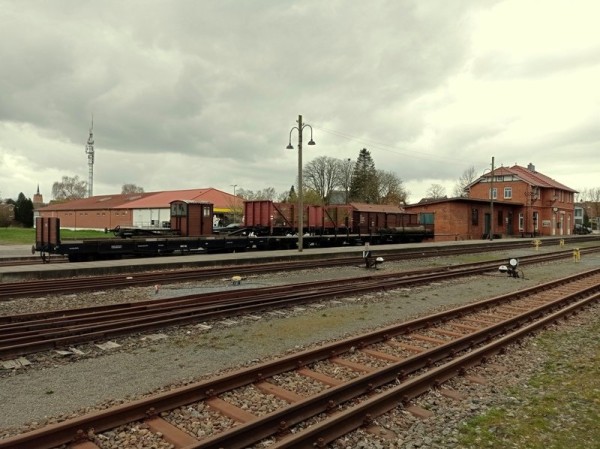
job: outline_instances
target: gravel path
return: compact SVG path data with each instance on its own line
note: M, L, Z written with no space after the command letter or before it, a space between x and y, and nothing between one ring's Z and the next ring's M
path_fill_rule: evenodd
M5 405L0 417L0 438L79 414L84 411L100 408L205 378L217 372L268 359L274 355L296 350L324 340L332 340L368 329L406 320L412 317L524 288L570 274L600 266L600 256L589 256L576 263L569 260L524 268L526 279L512 279L498 273L418 287L323 302L317 304L167 330L161 334L132 336L113 340L120 347L110 350L103 350L92 344L76 346L84 355L59 356L55 353L45 353L27 357L32 365L19 369L0 369L0 402ZM168 297L198 291L237 288L225 280L164 287L156 295L153 288L138 288L125 291L50 297L28 300L22 299L0 304L0 314L59 308L128 300L140 300L162 296ZM363 268L347 267L261 276L243 280L241 288L311 280L360 276L368 273ZM450 259L430 260L382 265L380 272L411 268L419 265L448 264ZM420 444L396 446L335 446L340 447L433 447L421 438ZM424 427L424 432L432 431Z

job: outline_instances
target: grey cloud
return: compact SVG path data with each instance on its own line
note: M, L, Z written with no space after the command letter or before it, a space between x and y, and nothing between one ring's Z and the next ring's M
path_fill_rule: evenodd
M600 66L600 45L595 47L568 52L556 52L549 49L548 53L526 59L515 59L513 55L497 52L477 58L473 63L473 72L478 78L490 80L525 78L543 79L560 73Z
M194 181L194 187L234 181L253 191L272 183L288 188L295 180L295 168L284 149L289 133L299 113L314 127L318 147L307 152L305 159L324 154L355 158L362 146L371 149L378 168L394 167L402 179L455 178L469 165L465 163L480 146L487 151L508 151L500 146L504 123L479 125L474 129L467 123L438 135L439 145L421 158L416 143L427 122L426 115L438 105L428 104L418 111L409 105L448 84L449 80L466 69L470 60L470 22L478 11L498 2L494 1L406 1L321 1L283 2L274 0L228 1L29 2L0 0L4 16L0 17L0 59L4 62L0 79L0 122L24 125L37 140L13 142L0 135L0 151L16 151L28 158L36 171L46 168L86 177L86 158L83 150L92 113L96 140L98 187L118 189L125 181L162 190L180 184L206 166L206 172ZM475 62L475 76L488 77L511 73L513 61L485 56ZM46 146L46 152L39 156L39 145ZM551 61L540 60L540 68Z

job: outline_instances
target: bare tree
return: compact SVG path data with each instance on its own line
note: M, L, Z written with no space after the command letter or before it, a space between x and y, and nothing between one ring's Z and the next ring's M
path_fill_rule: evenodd
M277 193L273 187L266 187L268 188L254 192L254 191L241 188L238 188L236 192L236 196L250 201L255 200L273 200L277 197Z
M144 189L134 184L123 184L121 193L123 194L144 193Z
M439 184L437 184L433 183L426 192L427 197L430 198L434 199L445 198L446 196L446 191L445 187Z
M80 180L78 176L71 177L63 176L61 182L54 182L52 189L52 195L54 200L69 200L85 198L87 191L87 182Z
M453 191L453 196L458 197L468 197L468 193L466 190L467 186L473 182L477 177L475 167L471 166L464 171L457 181Z
M1 204L0 202L0 227L8 227L11 221L10 205L8 204Z
M338 167L337 174L336 187L339 187L344 190L345 193L344 200L346 204L349 202L349 197L352 180L352 176L354 168L354 162L349 158L342 160L338 160Z
M378 204L401 205L405 205L407 201L408 193L403 186L403 181L394 173L382 170L377 170L378 203Z
M320 196L322 204L328 204L330 195L337 185L339 181L339 172L341 168L340 160L326 156L320 156L307 164L303 170L303 181L308 190L313 190Z
M580 202L596 202L600 201L600 187L598 188L586 188L579 192L577 196L577 201Z
M596 224L596 228L600 228L600 187L596 188L588 188L584 189L579 193L578 198L579 202L583 203L584 211L589 215L590 221Z

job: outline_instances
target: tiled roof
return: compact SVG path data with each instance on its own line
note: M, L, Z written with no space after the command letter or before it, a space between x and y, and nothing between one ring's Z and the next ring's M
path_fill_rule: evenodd
M135 209L152 208L164 208L168 207L171 201L178 200L196 200L208 189L191 189L189 190L181 190L156 192L151 195L143 197L129 204L125 204L116 208L131 208Z
M109 209L113 209L122 206L128 207L127 205L140 199L148 195L153 195L153 193L138 193L134 194L126 194L102 195L62 202L54 202L38 210L45 211L74 210L86 210Z
M472 198L464 197L453 197L451 198L444 198L421 200L420 202L406 205L407 209L421 206L439 204L452 202L453 203L457 203L486 204L490 204L491 200L487 199ZM513 206L518 203L494 199L493 202L494 204L503 205L508 205Z
M216 208L229 209L234 205L234 196L225 192L212 188L198 189L152 192L132 194L103 195L69 201L62 203L54 203L40 209L40 211L79 210L118 209L132 209L169 208L170 202L176 200L199 201L212 203ZM237 197L236 205L241 206L243 200Z
M526 182L532 185L541 187L550 188L554 188L568 191L573 192L577 192L577 191L560 183L549 177L545 175L534 170L530 170L527 168L517 165L515 165L509 169L512 173L518 176ZM498 174L496 171L493 173Z
M513 167L501 167L494 169L494 176L512 175L516 176L524 182L534 186L545 188L554 188L576 193L577 191L556 181L553 179L539 172L515 164ZM468 185L467 187L470 187L480 182L483 177L490 177L491 173L488 172Z
M375 212L396 213L400 213L404 212L404 209L398 206L390 205L379 205L375 204L359 203L351 202L350 204L356 211L363 212Z

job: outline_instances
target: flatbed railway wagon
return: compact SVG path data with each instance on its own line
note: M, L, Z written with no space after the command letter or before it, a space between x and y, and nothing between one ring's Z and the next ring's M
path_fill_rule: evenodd
M106 260L132 256L156 256L174 254L194 254L206 252L231 252L247 250L248 238L244 236L233 237L213 235L213 205L207 202L173 201L170 205L170 229L154 229L119 227L106 231L113 234L113 237L73 240L62 240L60 236L60 219L55 217L36 217L36 243L34 249L45 259L45 254L59 254L67 256L70 261Z
M67 256L70 261L81 261L98 260L137 256L156 256L172 254L192 254L218 252L238 252L253 250L297 249L298 242L297 215L294 205L287 203L274 203L270 201L246 201L244 222L241 228L229 234L213 234L213 205L209 203L177 200L170 203L170 229L115 228L109 231L114 235L104 238L69 240L62 240L60 236L60 219L56 217L36 217L36 241L33 251L39 253L45 261L47 254L58 254ZM305 210L306 224L303 228L303 248L320 247L387 243L418 242L433 235L433 229L419 223L417 214L403 214L382 210L383 206L370 205L371 210L364 210L353 205L331 206L317 206L307 205Z

